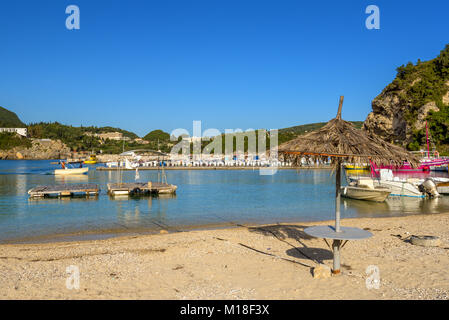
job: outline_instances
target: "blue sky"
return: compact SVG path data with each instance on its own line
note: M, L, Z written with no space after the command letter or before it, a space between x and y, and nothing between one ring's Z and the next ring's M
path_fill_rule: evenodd
M170 132L176 128L185 128L192 132L192 120L201 120L203 129L212 128L220 129L279 128L314 122L326 121L335 116L340 94L345 96L343 119L363 121L371 110L371 102L394 77L398 66L411 61L433 59L449 41L449 2L444 0L410 1L372 1L198 0L120 1L116 0L28 1L0 1L0 105L17 113L24 122L53 121L74 125L116 126L144 135L155 128ZM365 7L375 3L380 9L380 30L368 30L365 26ZM75 3L80 9L80 30L67 30L65 7Z

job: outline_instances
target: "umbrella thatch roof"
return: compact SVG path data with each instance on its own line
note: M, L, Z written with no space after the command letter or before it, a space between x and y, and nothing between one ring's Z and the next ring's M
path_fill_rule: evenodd
M318 130L300 136L290 141L284 143L280 145L278 151L286 157L296 161L302 157L306 157L316 159L326 159L331 156L332 161L338 160L356 163L361 163L371 161L379 165L391 164L398 166L402 165L403 161L407 161L413 166L417 166L420 160L414 155L399 146L394 145L368 133L364 130L356 129L351 123L341 119L341 110L343 99L341 96L339 109L337 117L329 121L325 126Z

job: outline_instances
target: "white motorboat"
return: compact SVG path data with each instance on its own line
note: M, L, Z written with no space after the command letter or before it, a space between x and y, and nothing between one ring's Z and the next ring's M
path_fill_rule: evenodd
M416 185L412 183L407 181L403 181L399 180L400 181L377 180L374 180L374 185L376 185L384 188L388 188L391 192L391 196L395 196L416 197L423 198L426 196L419 189Z
M441 165L431 166L430 169L432 171L444 172L448 172L448 166L446 163L445 165Z
M111 161L106 163L106 167L110 168L114 167L118 167L119 166L119 162L117 161L113 162L115 161Z
M392 171L388 169L380 169L380 179L375 179L368 177L361 177L357 178L349 177L350 180L353 181L352 185L361 186L368 186L369 188L373 188L378 187L385 188L390 190L390 195L394 196L415 197L422 198L426 197L426 194L421 191L418 186L422 183L419 179L415 179L401 180L397 177L393 177Z
M136 168L139 167L139 163L137 162L132 162L127 159L125 159L125 168L131 170Z
M70 168L58 169L54 170L54 174L57 175L78 175L87 173L89 169L88 167L83 167L85 168Z
M68 165L72 166L69 168L66 166L66 162L65 161L61 161L63 162L60 162L61 166L61 169L58 169L54 170L54 174L57 175L81 175L87 173L89 169L88 167L82 167L82 163L78 168L73 167L69 162L67 165Z
M346 186L341 188L341 196L343 197L360 200L365 200L370 201L381 202L385 201L388 196L389 196L391 192L389 189L381 187L375 187L371 188L367 186Z

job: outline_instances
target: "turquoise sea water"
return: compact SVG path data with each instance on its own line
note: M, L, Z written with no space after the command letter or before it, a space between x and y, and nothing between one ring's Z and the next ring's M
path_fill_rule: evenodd
M106 193L106 183L118 181L118 172L108 171L97 171L91 166L88 175L73 177L58 177L48 173L58 167L49 161L14 161L2 160L0 164L0 242L13 241L26 238L32 239L50 235L81 233L92 231L97 234L107 231L112 233L123 232L132 233L136 232L157 231L161 229L180 230L194 226L199 226L235 223L251 224L284 222L329 220L334 218L335 179L330 170L280 170L272 176L260 175L258 170L173 170L166 171L168 182L178 186L177 195L173 197L150 197L133 199L127 198L112 199ZM342 199L342 217L376 217L411 214L449 212L449 196L438 199L429 200L406 198L389 199L386 203L376 203ZM76 198L30 200L26 191L36 186L56 183L95 183L100 185L101 193L99 197L90 199ZM141 171L139 181L157 181L158 171ZM135 172L126 170L123 174L123 182L135 182Z

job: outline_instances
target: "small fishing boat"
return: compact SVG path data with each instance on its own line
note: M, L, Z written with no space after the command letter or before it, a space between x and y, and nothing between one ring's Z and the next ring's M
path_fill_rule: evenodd
M365 200L369 201L382 202L386 200L386 198L392 193L389 189L381 187L375 187L371 188L367 186L345 186L341 188L341 196L343 197L360 200Z
M346 170L352 170L361 171L370 170L370 164L355 164L347 163L343 165Z
M89 168L85 167L86 168L72 168L58 169L54 170L54 174L57 175L77 175L84 174L88 172Z
M84 163L85 164L96 164L97 162L97 160L96 155L90 155L89 160L85 160Z
M414 168L408 162L404 162L401 166L385 165L381 166L377 166L373 163L372 169L375 173L379 173L382 170L388 169L393 171L397 173L401 173L420 172L430 172L430 163L428 164L424 164L421 162L419 166Z
M363 177L357 178L349 177L349 180L352 180L351 185L362 186L368 185L368 187L373 189L376 187L387 189L391 192L390 195L393 196L416 197L423 198L426 196L419 189L415 184L410 181L397 180L375 179L367 177Z
M88 167L82 167L82 163L79 168L73 168L75 167L70 168L66 167L66 165L64 161L62 162L61 163L61 169L58 169L54 170L54 174L57 175L78 175L87 173L89 169Z

